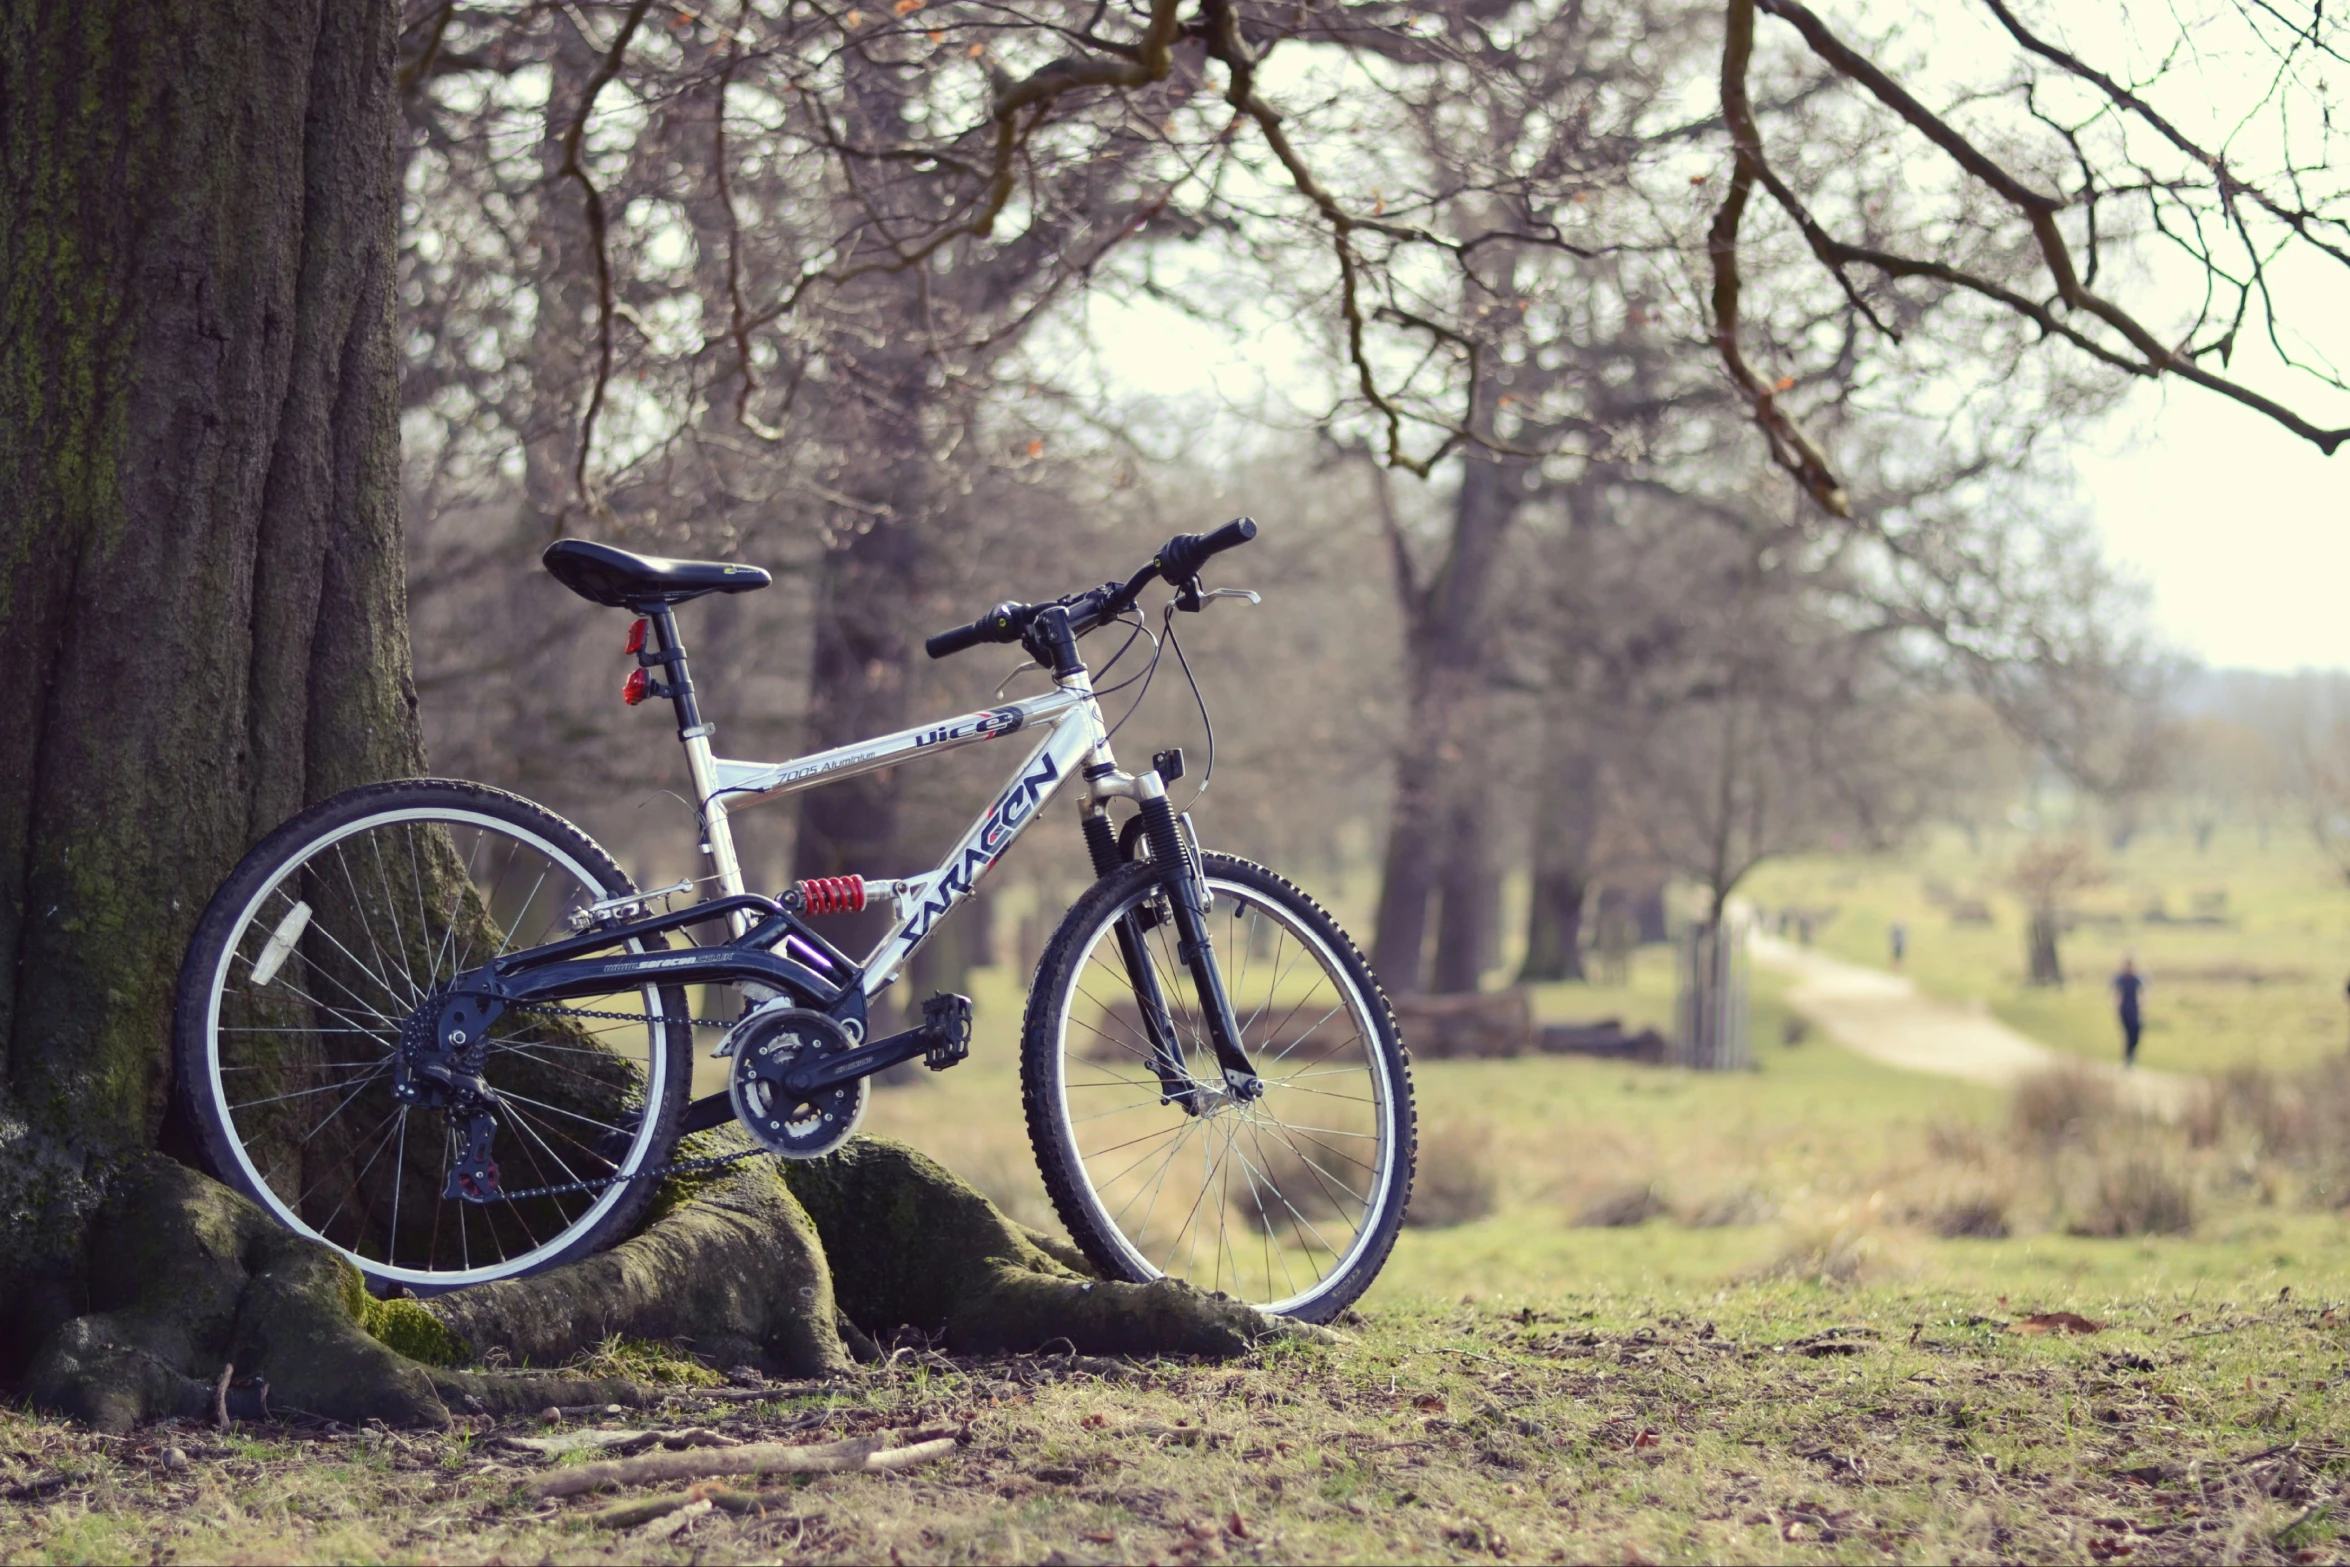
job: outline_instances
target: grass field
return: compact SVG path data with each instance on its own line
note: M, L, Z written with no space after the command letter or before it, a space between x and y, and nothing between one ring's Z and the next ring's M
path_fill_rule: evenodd
M1554 1058L1422 1064L1417 1075L1427 1140L1422 1185L1455 1192L1450 1227L1410 1229L1340 1345L1284 1347L1242 1366L963 1362L911 1355L857 1383L708 1408L683 1400L657 1418L741 1437L967 1423L968 1441L949 1459L899 1476L820 1476L764 1494L763 1511L679 1513L634 1530L598 1526L609 1497L536 1505L519 1488L539 1461L503 1447L487 1424L445 1437L156 1428L113 1441L12 1412L0 1421L0 1560L981 1560L1002 1561L1575 1560L2339 1560L2349 1542L2334 1503L2350 1473L2350 1241L2298 1172L2234 1131L2164 1151L2195 1200L2185 1234L2075 1235L2061 1189L2101 1168L2102 1136L2036 1148L2004 1096L1887 1070L1818 1041L1786 1046L1773 982L1759 977L1756 1072L1713 1077ZM878 1094L870 1126L927 1146L1033 1222L1048 1222L1019 1128L1008 978L981 975L981 1046L962 1069ZM1648 952L1623 991L1561 986L1537 998L1544 1013L1656 1020L1667 999L1665 954ZM2005 1236L1953 1239L1948 1214L1975 1212L1995 1185ZM2065 1310L2102 1325L2089 1336L2005 1332L2028 1315ZM653 1421L576 1412L564 1425Z
M2284 1077L2245 1079L2187 1127L2135 1123L2076 1084L2014 1096L1893 1071L1789 1030L1778 981L1756 975L1756 1072L1710 1076L1565 1058L1420 1064L1422 1216L1335 1345L1284 1346L1240 1366L900 1359L854 1383L658 1414L573 1412L563 1424L704 1425L734 1437L950 1424L968 1431L953 1457L901 1475L815 1477L765 1493L758 1510L680 1512L633 1529L597 1523L611 1497L533 1504L520 1487L541 1461L503 1446L485 1420L450 1436L154 1428L117 1441L0 1413L0 1561L418 1560L1559 1561L2342 1560L2350 1541L2350 1259L2338 1127ZM2288 860L2225 859L2237 929L2076 931L2066 958L2089 975L2127 941L2155 975L2154 1059L2184 1070L2316 1062L2333 1045L2320 1014L2350 903ZM1920 864L1791 863L1757 885L1757 902L1835 906L1819 944L1869 962L1891 918L1910 923L1914 973L1940 994L1981 997L2037 1038L2090 1055L2104 1052L2099 988L2036 996L2015 984L2021 941L2012 904L1989 930L1946 926L1925 894L1984 896L1992 860L1966 878L1963 847L1937 842ZM876 1095L868 1127L926 1147L1032 1224L1052 1225L1018 1116L1016 980L983 970L973 1060ZM1670 1008L1668 953L1643 951L1626 987L1546 986L1541 1015L1660 1023ZM2112 900L2185 899L2193 876L2150 849ZM2180 975L2226 962L2309 972L2258 984ZM2031 1335L2009 1329L2045 1312L2075 1312L2101 1331Z
M2149 978L2141 1062L2169 1070L2210 1074L2248 1063L2290 1070L2343 1051L2350 1037L2344 982L2350 971L2350 892L2298 836L2278 831L2264 849L2250 828L2221 831L2204 852L2178 832L2145 833L2120 855L2099 851L2108 881L2072 900L2082 920L2060 947L2069 982L2061 991L2024 985L2024 910L2002 880L2023 839L2015 834L1988 834L1978 853L1955 831L1939 832L1895 857L1820 856L1767 864L1749 878L1743 894L1762 909L1804 908L1816 911L1814 941L1836 955L1883 967L1889 960L1889 926L1899 920L1909 931L1907 970L1930 994L1986 1002L2001 1019L2050 1046L2091 1057L2118 1059L2120 1043L2106 982L2128 954ZM1970 901L1982 904L1990 924L1954 921L1953 910ZM2185 923L2200 907L2221 924Z

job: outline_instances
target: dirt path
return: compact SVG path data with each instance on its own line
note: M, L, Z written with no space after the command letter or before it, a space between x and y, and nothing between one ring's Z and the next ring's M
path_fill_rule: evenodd
M2127 1099L2168 1120L2182 1113L2193 1085L2190 1078L2147 1070L2123 1071L2115 1064L2086 1063L2040 1044L1994 1019L1982 1005L1946 1002L1923 996L1907 978L1843 961L1757 933L1751 940L1752 959L1760 966L1796 977L1788 1002L1842 1046L1887 1065L2000 1087L2012 1086L2020 1077L2061 1064L2083 1064L2114 1079Z

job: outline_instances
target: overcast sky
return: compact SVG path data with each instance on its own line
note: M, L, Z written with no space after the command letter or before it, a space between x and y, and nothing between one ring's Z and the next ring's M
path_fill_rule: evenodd
M2329 458L2260 417L2192 386L2174 385L2162 392L2148 389L2107 439L2078 454L2085 496L2093 505L2113 557L2137 570L2153 592L2156 622L2186 650L2214 666L2286 671L2298 668L2350 668L2350 445Z

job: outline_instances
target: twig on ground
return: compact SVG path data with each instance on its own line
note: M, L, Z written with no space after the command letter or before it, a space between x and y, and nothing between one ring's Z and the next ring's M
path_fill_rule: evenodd
M535 1499L576 1495L609 1486L625 1486L724 1474L871 1472L907 1468L947 1455L957 1444L952 1429L936 1428L911 1432L884 1431L831 1444L803 1445L760 1443L731 1448L656 1453L637 1458L587 1464L550 1473L533 1482L528 1490Z
M745 1492L703 1483L682 1492L620 1503L591 1515L588 1521L596 1527L611 1529L633 1528L678 1511L698 1501L706 1501L716 1509L739 1515L759 1515L769 1511L790 1511L796 1496L790 1491Z
M227 1394L234 1371L233 1363L226 1363L218 1375L213 1388L212 1407L212 1420L215 1428L222 1431L230 1430L230 1421L227 1408Z

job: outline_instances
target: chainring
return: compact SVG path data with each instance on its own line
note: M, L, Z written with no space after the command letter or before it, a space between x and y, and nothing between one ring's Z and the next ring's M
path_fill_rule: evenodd
M800 1100L782 1085L785 1075L811 1058L843 1054L855 1047L842 1025L818 1012L801 1008L761 1009L729 1036L729 1101L738 1121L761 1146L780 1157L804 1160L819 1158L841 1147L855 1132L867 1105L870 1080L863 1078Z

